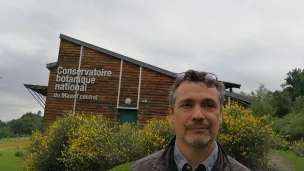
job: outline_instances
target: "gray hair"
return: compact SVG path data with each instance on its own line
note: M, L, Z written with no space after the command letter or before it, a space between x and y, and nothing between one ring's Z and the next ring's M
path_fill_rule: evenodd
M186 81L199 82L203 82L207 84L210 87L205 81L204 76L209 72L200 72L192 70L188 70L182 79L177 78L174 82L170 90L169 97L169 103L171 107L171 110L174 111L174 106L176 98L176 96L175 92L182 82ZM223 83L217 80L213 82L212 81L212 86L213 86L218 90L220 98L220 110L222 110L222 108L224 101L224 97L225 87Z

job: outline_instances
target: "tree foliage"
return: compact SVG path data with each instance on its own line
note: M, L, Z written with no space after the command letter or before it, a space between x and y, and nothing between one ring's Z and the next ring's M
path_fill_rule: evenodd
M0 139L3 138L12 137L13 135L11 128L7 126L3 126L5 127L0 127Z
M304 113L299 113L293 114L295 113L290 113L282 118L277 120L274 125L274 130L278 133L283 137L290 141L295 141L299 140L304 137L304 128L303 123L304 125Z
M0 128L3 127L7 126L6 125L6 123L0 120Z
M282 85L282 90L277 90L273 92L266 88L264 84L260 84L259 88L248 96L244 93L245 96L249 97L252 101L251 110L252 108L252 113L256 116L268 115L272 115L274 117L272 119L274 123L274 130L279 134L282 141L288 140L289 142L296 141L300 140L304 135L304 117L303 119L304 113L304 69L300 69L296 68L288 72L286 76L285 81Z
M42 116L38 114L30 112L28 112L24 114L18 119L15 119L8 122L7 123L0 121L0 138L14 137L15 136L31 135L33 131L42 129Z
M270 115L273 116L275 112L272 104L273 100L273 93L269 90L266 88L264 84L260 84L259 89L255 91L257 92L251 92L250 96L249 97L252 101L252 107L251 105L252 113L256 116Z
M37 130L41 130L42 126L42 118L40 115L32 113L33 112L29 112L20 117L19 119L10 121L8 124L11 128L13 133L16 135L31 135L33 131Z
M291 97L290 97L288 92L283 90L284 91L275 91L273 94L273 105L275 113L275 116L280 118L286 115L291 111L292 101Z
M287 77L285 79L285 83L281 86L289 92L293 101L299 96L304 96L304 69L301 70L300 68L296 68L287 73Z
M298 96L300 97L296 97L295 101L293 102L292 111L294 113L302 113L300 112L304 113L304 96Z

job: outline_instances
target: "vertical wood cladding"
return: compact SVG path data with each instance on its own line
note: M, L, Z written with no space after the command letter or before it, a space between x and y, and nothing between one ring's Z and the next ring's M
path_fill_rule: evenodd
M74 99L71 99L55 98L54 95L57 92L59 92L55 90L56 80L57 71L57 67L53 67L50 71L48 87L47 95L47 99L45 109L45 115L43 124L45 128L46 127L50 124L55 121L57 116L61 116L64 112L64 110L72 110L73 108L74 103ZM80 50L80 46L64 40L61 40L60 45L58 59L58 63L62 66L63 66L67 68L77 68L79 63ZM61 94L62 93L71 93L68 91L60 91Z
M75 111L78 112L95 113L100 113L104 115L109 118L116 119L115 113L117 102L118 86L120 74L120 63L121 63L120 59L115 58L85 47L84 46L82 57L80 69L94 69L106 71L111 71L111 76L83 76L89 78L96 78L95 84L87 84L87 91L82 92L78 91L79 96L84 95L97 95L99 99L95 100L81 99L77 99L76 103L76 107Z
M83 47L80 69L83 70L94 70L111 72L110 76L86 75L81 75L80 78L88 78L95 79L95 83L86 85L86 91L77 91L78 96L76 101L75 112L95 113L94 114L100 113L109 118L116 121L117 102L120 74L121 59L93 50L89 48ZM60 67L68 69L78 69L81 46L71 42L61 39L58 58L58 66L50 69L49 81L48 86L44 120L43 124L45 128L55 121L57 117L61 117L64 111L72 111L74 106L74 98L60 98L54 97L54 94L66 93L71 95L75 94L75 90L55 90L56 83L62 85L67 82L56 82L58 75L63 77L67 74L57 74L58 68ZM154 117L164 116L168 115L168 107L169 101L168 99L169 91L174 81L173 77L142 67L138 116L138 121L143 123ZM140 66L123 60L122 75L120 88L119 107L127 107L136 108L137 106L140 71ZM97 100L82 99L85 95L97 96ZM130 97L132 101L131 105L125 105L125 99ZM77 75L68 75L72 77L77 77ZM226 97L225 105L228 102L227 97ZM143 103L144 99L148 103ZM76 83L70 83L74 85ZM79 85L83 85L81 82Z
M137 106L138 92L139 80L140 70L140 66L130 63L126 61L123 61L122 74L120 91L119 106L126 106L125 104L125 100L126 98L130 98L131 100L131 105L127 105L129 106L127 107L132 107L136 108Z
M77 98L76 103L75 112L95 113L100 113L113 120L116 120L117 102L121 60L116 58L88 48L83 47L80 69L89 70L98 70L111 71L111 76L107 77L101 76L97 76L81 75L81 77L90 78L95 78L95 84L87 84L87 91L77 91L78 97L85 95L89 95L98 96L97 100L90 100ZM65 98L55 98L54 93L62 93L75 94L75 91L55 90L57 74L57 70L59 66L64 68L73 69L78 69L81 46L61 39L58 60L58 66L50 69L50 73L46 107L45 112L44 127L46 127L53 122L65 112L63 111L72 111L74 104L74 98L67 99ZM143 122L153 117L162 116L167 115L168 97L169 90L174 80L168 76L143 67L142 70L141 85L140 100L147 100L148 104L140 103L139 110L139 121ZM136 108L137 106L138 91L140 71L140 66L131 63L123 60L121 83L119 101L119 106ZM124 102L126 98L131 98L132 102L131 106L126 106ZM69 75L75 77L76 75Z
M140 102L141 100L139 112L140 113L139 118L138 118L140 122L144 122L154 117L164 116L168 115L168 106L169 102L168 97L170 88L174 81L174 78L171 77L151 70L146 68L142 68L141 90L140 97ZM146 103L142 103L143 99L149 101Z

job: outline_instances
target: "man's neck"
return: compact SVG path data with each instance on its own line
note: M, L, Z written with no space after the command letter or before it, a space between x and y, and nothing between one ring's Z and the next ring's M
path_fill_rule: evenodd
M193 166L192 167L192 168L196 168L197 166L205 161L212 152L215 146L215 143L217 142L214 141L205 146L201 148L196 148L192 146L181 142L177 140L176 139L176 144L179 150L182 154L187 160L189 165Z

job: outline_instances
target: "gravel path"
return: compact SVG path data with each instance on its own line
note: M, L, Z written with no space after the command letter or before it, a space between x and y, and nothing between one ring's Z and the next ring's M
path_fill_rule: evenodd
M269 156L272 168L275 168L275 170L280 171L294 171L294 170L291 163L286 159L279 154L274 152L271 152Z

